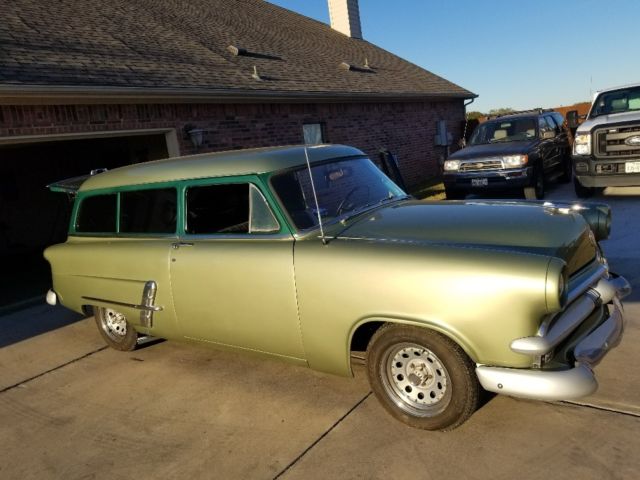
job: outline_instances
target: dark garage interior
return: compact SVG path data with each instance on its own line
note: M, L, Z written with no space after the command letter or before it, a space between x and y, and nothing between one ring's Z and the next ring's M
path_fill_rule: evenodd
M3 266L0 281L0 308L43 295L51 285L49 264L43 259L42 252L47 246L65 241L67 233L72 201L67 194L49 192L45 185L62 179L88 174L91 170L101 168L111 169L130 164L168 157L165 135L160 134L43 142L0 146L0 260Z

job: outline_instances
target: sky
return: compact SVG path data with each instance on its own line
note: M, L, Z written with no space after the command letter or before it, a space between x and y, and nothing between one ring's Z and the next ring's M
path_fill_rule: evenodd
M513 108L517 110L540 107L551 108L590 100L592 92L603 88L640 82L640 59L638 55L640 44L640 0L509 0L359 0L362 29L364 39L479 95L468 110L486 112L495 108ZM275 4L328 24L329 20L327 0L269 0Z

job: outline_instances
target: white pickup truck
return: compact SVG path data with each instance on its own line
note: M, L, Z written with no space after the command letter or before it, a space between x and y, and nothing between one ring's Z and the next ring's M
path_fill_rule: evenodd
M567 112L567 122L570 128L576 128L573 149L574 182L576 193L581 198L590 197L596 190L609 186L640 186L640 83L631 85L603 90L595 93L590 110L584 122L578 126L579 117L576 111Z

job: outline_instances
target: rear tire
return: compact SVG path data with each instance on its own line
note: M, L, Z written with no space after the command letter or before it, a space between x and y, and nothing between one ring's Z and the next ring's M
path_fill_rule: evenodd
M100 333L107 345L114 349L122 351L131 351L135 349L137 345L138 334L131 326L123 314L112 309L108 308L94 306L94 317Z
M583 186L575 176L574 178L574 187L577 197L582 198L589 198L593 196L596 192L596 188Z
M451 430L465 422L478 407L480 388L475 372L475 365L458 345L446 336L432 330L404 325L386 324L374 334L367 349L367 371L372 390L384 408L395 418L412 427L428 430Z

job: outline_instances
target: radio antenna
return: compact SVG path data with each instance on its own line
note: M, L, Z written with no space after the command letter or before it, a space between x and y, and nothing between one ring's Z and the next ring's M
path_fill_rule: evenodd
M316 208L316 211L318 219L322 242L325 246L327 243L323 228L322 220L317 195L313 178L308 153L307 147L305 144L304 149L305 157L310 178L311 186Z

